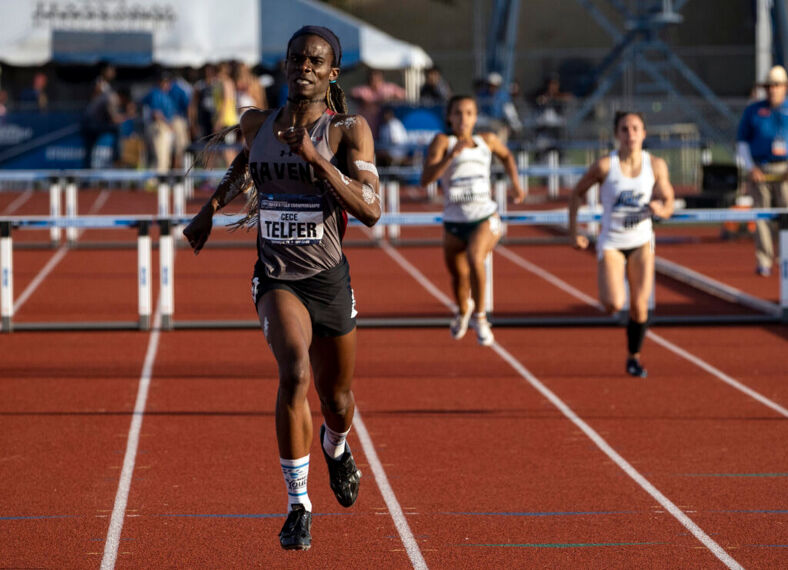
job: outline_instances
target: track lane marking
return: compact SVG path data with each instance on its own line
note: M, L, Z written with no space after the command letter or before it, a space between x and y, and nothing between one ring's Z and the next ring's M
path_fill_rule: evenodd
M127 444L111 517L107 533L101 566L101 570L113 570L116 562L126 510L139 442L140 435L154 364L158 349L161 321L161 299L159 299L154 317L153 324L138 386L137 396L127 439Z
M70 249L69 244L63 243L45 265L17 298L13 306L13 313L16 314L24 304L32 295L44 280L50 274L63 258ZM109 197L110 191L105 189L98 195L89 212L89 215L95 214L103 207ZM77 240L84 233L85 229L80 229L77 234Z
M25 190L22 194L7 205L3 213L5 215L10 215L17 211L25 202L27 202L33 194L32 188L28 188L30 189Z
M543 384L526 368L495 340L491 348L535 389L549 401L590 439L606 455L644 490L650 495L728 568L738 570L744 568L697 525L678 507L664 495L619 454L589 425L583 420L566 404ZM416 268L410 263L402 266L415 280L421 283L430 281ZM398 263L401 255L390 255L394 248L387 244L383 244L382 249ZM438 299L449 308L454 304L446 302L447 296L441 293ZM561 280L550 274L556 281Z
M733 388L743 393L787 418L788 416L788 409L767 398L761 394L729 376L718 369L667 340L649 329L646 336L670 351L694 364ZM517 265L547 280L572 296L587 303L604 312L603 306L578 289L549 272L535 265L503 246L498 246L494 252L499 253Z

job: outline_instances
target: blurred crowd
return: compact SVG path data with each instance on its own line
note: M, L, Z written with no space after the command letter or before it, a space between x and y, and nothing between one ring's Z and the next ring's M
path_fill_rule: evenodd
M151 168L163 172L183 167L186 151L199 152L213 135L235 124L245 108L254 107L263 109L283 104L287 94L283 68L271 72L235 61L204 65L200 70L186 70L182 73L158 68L141 79L118 81L115 66L102 64L93 80L80 125L85 148L83 167ZM405 88L397 82L401 74L368 68L364 83L346 89L351 110L364 116L372 129L380 166L402 165L418 161L425 142L414 135L402 120L414 106L430 110L442 126L444 106L454 92L438 67L425 70L417 101L407 101ZM571 96L561 92L558 76L549 76L540 92L524 97L516 81L512 81L502 98L503 78L496 72L474 81L472 92L479 102L479 129L495 131L503 140L522 135L524 122L519 116L526 107L535 137L549 147L561 134L565 107ZM7 92L0 89L0 116L10 107L16 110L50 111L47 73L39 70L33 76L28 87L16 91L12 103ZM231 133L218 141L216 156L208 167L220 167L234 156L238 147Z

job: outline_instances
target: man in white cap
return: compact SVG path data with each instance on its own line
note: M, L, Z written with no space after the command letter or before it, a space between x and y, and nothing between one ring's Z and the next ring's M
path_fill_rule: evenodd
M788 87L788 76L785 69L778 65L770 70L763 84L767 92L767 98L749 105L744 112L738 128L737 145L737 153L747 173L748 189L757 208L788 207L788 101L786 101L786 91ZM759 220L756 224L756 273L767 278L770 274L775 254L773 243L771 223Z

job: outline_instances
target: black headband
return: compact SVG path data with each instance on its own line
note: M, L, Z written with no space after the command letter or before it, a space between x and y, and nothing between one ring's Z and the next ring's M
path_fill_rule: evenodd
M333 67L340 67L342 52L340 43L338 37L328 27L308 25L301 28L293 34L288 43L287 49L288 51L293 40L300 36L307 35L314 35L320 37L328 43L332 49L334 57Z

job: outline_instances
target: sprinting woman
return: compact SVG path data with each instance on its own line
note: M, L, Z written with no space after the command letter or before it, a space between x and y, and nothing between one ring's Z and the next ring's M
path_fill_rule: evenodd
M288 42L286 70L289 92L286 106L272 110L249 110L241 116L240 125L245 148L234 160L218 189L184 231L196 254L203 247L211 231L213 215L244 188L251 177L254 209L250 213L258 228L258 257L252 281L252 295L265 338L278 364L279 380L276 408L276 427L281 466L287 489L289 515L279 535L282 548L306 551L311 545L311 502L306 488L313 428L307 397L311 367L324 421L320 431L322 451L328 465L331 487L341 506L352 506L357 497L361 475L346 442L354 414L352 384L356 347L356 310L347 261L341 247L348 212L370 227L380 216L377 172L374 165L373 137L364 118L347 114L344 93L336 82L340 69L342 50L337 36L325 27L307 26L298 30Z
M459 95L451 98L447 106L447 121L451 134L437 134L429 145L420 184L426 185L440 179L444 200L443 222L444 226L443 248L445 262L451 276L451 284L458 310L451 322L450 331L453 338L459 339L464 336L469 325L476 331L478 343L486 347L493 343L494 337L486 317L485 296L486 289L485 260L500 238L501 225L496 204L491 195L490 170L492 154L500 159L512 184L515 203L522 202L525 195L519 181L515 159L509 150L494 133L473 134L478 113L477 102L471 96Z
M598 283L600 300L609 314L615 314L622 310L626 296L625 276L629 283L630 295L629 319L627 325L627 349L626 372L632 376L646 378L647 372L640 362L641 349L648 325L648 301L652 291L654 275L654 235L651 216L668 219L674 210L674 193L665 161L643 150L642 146L646 136L645 119L641 113L620 112L615 115L614 130L619 149L596 161L581 178L572 191L569 208L569 228L571 244L577 249L586 249L589 244L588 238L577 231L577 213L583 196L595 183L600 185L600 199L603 209L600 232L596 245L598 264Z

